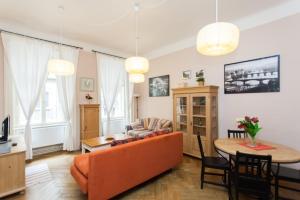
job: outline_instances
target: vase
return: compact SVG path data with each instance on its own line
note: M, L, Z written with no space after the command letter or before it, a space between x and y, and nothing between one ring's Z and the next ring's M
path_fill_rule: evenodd
M250 147L256 147L257 146L256 142L256 138L255 137L251 137L249 134L250 143L247 145Z
M198 86L204 86L204 81L198 81Z

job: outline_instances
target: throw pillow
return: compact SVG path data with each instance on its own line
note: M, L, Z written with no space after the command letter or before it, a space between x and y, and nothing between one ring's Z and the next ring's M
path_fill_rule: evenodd
M147 131L149 124L149 118L145 118L143 119L143 123L144 129L146 129Z
M151 118L149 123L148 130L154 130L159 120L156 118Z
M131 123L131 126L133 130L135 130L143 128L142 123L141 125L140 121L136 121L136 122Z
M166 122L160 127L162 128L166 128L170 127L172 122L170 120L166 120Z

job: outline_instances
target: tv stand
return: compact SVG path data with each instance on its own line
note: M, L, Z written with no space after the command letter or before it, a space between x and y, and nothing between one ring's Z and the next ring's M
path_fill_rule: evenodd
M0 199L8 195L19 192L24 191L26 187L25 184L25 153L26 149L25 145L24 138L20 136L16 136L11 138L11 142L13 143L17 143L18 145L17 146L13 146L11 147L11 151L8 153L0 154L0 172L1 176L0 181Z

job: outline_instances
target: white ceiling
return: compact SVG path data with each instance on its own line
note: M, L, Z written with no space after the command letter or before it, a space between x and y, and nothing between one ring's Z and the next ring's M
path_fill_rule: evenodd
M0 19L38 31L51 34L58 34L59 24L60 20L59 15L58 6L62 4L65 8L64 14L64 37L74 40L80 41L130 54L134 53L135 46L134 43L135 37L133 4L135 0L0 0ZM199 29L206 24L214 21L215 4L215 0L136 0L141 3L140 22L140 54L146 54L158 49L189 37L196 35ZM220 21L235 21L240 19L263 11L287 2L289 0L219 0L219 15Z

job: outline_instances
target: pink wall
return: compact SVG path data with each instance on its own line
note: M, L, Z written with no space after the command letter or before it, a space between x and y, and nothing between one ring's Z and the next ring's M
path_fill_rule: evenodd
M300 125L299 121L300 105L300 88L299 84L300 64L300 54L299 50L300 38L300 29L299 25L300 17L300 13L299 14L265 25L241 32L241 38L239 48L232 54L226 56L216 57L209 57L203 56L197 53L195 48L188 48L150 61L150 71L147 76L152 77L169 74L170 76L170 88L176 88L181 80L181 71L190 69L194 71L201 69L205 69L206 85L210 84L219 86L219 132L220 137L225 137L226 130L230 128L236 128L235 119L245 115L251 115L260 117L263 129L259 135L259 138L267 139L272 141L290 146L300 150ZM278 93L235 94L229 95L224 95L223 89L224 64L272 55L280 53L281 59L281 91ZM141 117L151 116L172 119L172 96L166 97L148 97L148 80L144 83L138 84L135 92L141 95L139 108ZM196 85L195 80L191 80L190 85Z
M83 104L88 103L85 98L86 94L91 94L89 95L93 97L93 99L92 103L98 103L97 76L97 65L96 54L94 53L81 50L79 54L78 62L77 77L77 87L78 93L77 100L79 104ZM90 78L94 79L94 91L92 92L86 92L80 91L80 78Z
M1 36L0 38L0 119L1 121L4 116L4 63L3 46Z

